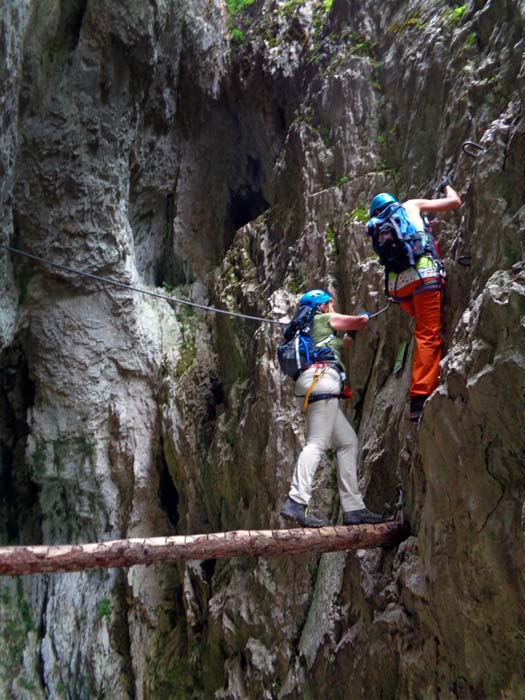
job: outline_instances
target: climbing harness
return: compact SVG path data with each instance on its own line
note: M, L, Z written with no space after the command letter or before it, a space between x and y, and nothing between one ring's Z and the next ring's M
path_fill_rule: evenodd
M304 413L307 413L311 395L315 386L319 380L322 375L328 367L329 365L322 363L320 364L316 364L313 379L306 393L305 398L303 403L303 407Z
M315 394L309 397L307 402L305 398L305 401L303 405L304 413L306 414L309 406L313 403L323 400L331 400L335 399L340 400L351 400L352 396L352 392L348 386L344 384L342 392L336 394L324 393Z
M306 414L310 404L323 400L331 400L335 399L350 400L352 399L352 392L349 386L345 384L346 378L346 374L344 371L340 371L342 386L341 392L335 393L322 393L312 394L314 387L326 369L330 367L337 369L337 367L329 363L318 363L315 365L316 369L312 382L309 387L304 398L303 407L304 413Z
M343 384L342 392L335 394L325 393L315 394L309 397L308 405L323 400L330 400L334 399L343 400L351 400L353 395L351 389L345 384Z

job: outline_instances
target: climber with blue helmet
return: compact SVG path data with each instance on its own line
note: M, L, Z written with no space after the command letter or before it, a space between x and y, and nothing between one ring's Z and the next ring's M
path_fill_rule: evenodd
M299 307L305 306L314 309L320 305L330 302L332 298L330 294L323 290L310 290L302 295L299 300Z
M446 177L442 180L439 190L444 196L436 199L411 199L399 204L392 194L385 192L376 195L371 202L368 229L371 233L376 251L383 246L390 246L390 259L392 261L397 240L391 240L393 228L388 226L388 219L396 216L399 224L405 217L415 235L411 237L411 245L414 250L416 235L420 242L418 253L404 270L401 264L394 270L379 256L386 268L387 295L415 320L415 348L409 393L410 402L409 417L411 421L418 422L422 414L424 402L437 387L439 379L439 365L441 358L441 306L444 280L443 267L433 236L429 220L425 215L456 209L461 205L461 199Z
M380 193L373 198L371 202L370 207L369 214L371 218L375 216L379 213L389 204L396 203L397 201L395 197L389 193Z
M321 527L327 523L306 512L312 493L313 479L322 456L331 446L336 452L339 495L343 512L343 525L383 522L383 517L367 510L360 492L357 475L358 438L340 406L339 398L346 395L342 392L344 380L343 350L351 342L344 334L363 329L368 323L368 314L353 316L335 313L333 296L322 290L316 289L304 293L299 300L299 309L306 307L314 311L309 333L316 347L327 347L333 352L328 355L333 358L314 362L301 370L295 384L295 395L306 408L306 443L299 456L294 470L290 491L280 513L285 519L294 521L303 527Z

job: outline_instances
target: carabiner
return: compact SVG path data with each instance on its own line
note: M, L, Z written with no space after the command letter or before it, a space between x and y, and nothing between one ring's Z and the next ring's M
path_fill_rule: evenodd
M470 157L475 159L479 156L481 152L485 152L488 150L484 146L472 141L465 141L461 147L464 153Z

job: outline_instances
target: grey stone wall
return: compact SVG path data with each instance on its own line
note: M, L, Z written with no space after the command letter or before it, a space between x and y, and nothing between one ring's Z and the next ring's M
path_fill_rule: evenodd
M522 3L512 0L377 3L366 0L258 0L234 17L219 0L15 1L0 7L1 64L0 242L81 270L195 301L276 319L291 315L298 293L309 287L328 287L348 313L383 307L382 272L365 236L363 221L371 195L386 188L402 198L431 195L446 171L463 197L462 208L437 220L435 230L448 272L440 382L417 428L406 418L410 360L400 378L392 375L397 348L412 336L410 322L397 307L378 317L355 340L347 361L354 397L348 412L361 441L360 475L368 506L380 510L402 483L413 534L398 550L160 566L0 581L0 694L6 698L236 699L349 698L433 699L522 698L525 689L523 624L525 332L524 207L524 17ZM0 251L0 537L3 544L83 542L108 538L281 527L278 514L302 439L302 417L276 364L277 327L204 313L52 269ZM336 523L339 515L333 455L328 454L319 471L314 507ZM460 148L468 138L484 146L472 160Z

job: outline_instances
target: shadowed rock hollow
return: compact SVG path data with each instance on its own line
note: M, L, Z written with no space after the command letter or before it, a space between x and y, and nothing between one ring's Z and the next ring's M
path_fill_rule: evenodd
M391 374L399 343L411 338L409 320L395 307L377 318L356 339L347 364L355 398L348 411L361 440L360 472L368 506L381 510L402 483L413 535L396 549L265 559L196 562L0 580L0 695L5 698L226 699L521 699L525 693L524 582L525 282L523 247L525 222L524 11L518 0L377 3L370 0L257 0L233 16L219 0L131 0L125 4L102 0L17 0L0 6L2 129L0 133L0 242L81 270L242 313L279 319L292 314L297 294L308 287L329 288L348 312L383 307L382 272L363 231L367 205L374 192L390 189L400 197L433 196L444 171L462 195L463 207L434 223L448 273L440 382L417 428L406 419L409 363L399 378ZM302 419L276 363L277 326L207 314L35 264L0 251L0 544L57 544L275 527L302 437ZM329 454L319 471L314 508L336 522L339 517L334 463ZM475 160L460 149L467 139L484 146Z

